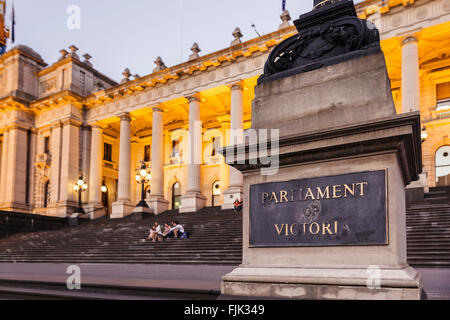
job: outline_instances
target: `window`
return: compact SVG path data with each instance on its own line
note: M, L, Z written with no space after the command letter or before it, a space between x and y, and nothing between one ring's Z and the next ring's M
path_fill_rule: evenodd
M50 138L51 137L48 136L44 137L44 152L45 154L49 154L49 153L50 149L49 151L50 146L49 145Z
M446 82L446 83L437 84L436 88L437 106L437 110L440 111L450 109L450 82Z
M220 181L217 181L213 183L212 190L212 206L219 206L220 204L220 198L221 192L220 185Z
M211 156L215 156L219 153L217 153L217 149L220 148L220 137L213 137L212 140L212 147Z
M107 161L112 162L112 145L107 143L104 143L104 160Z
M172 143L172 153L171 157L179 157L180 155L180 140L181 138L176 139L178 140L173 140Z
M62 71L61 86L62 91L65 87L66 70L67 69L63 69Z
M150 145L145 145L144 148L144 161L147 162L151 161L151 152Z
M445 186L450 185L450 146L443 146L437 150L435 158L436 162L436 181L438 186Z
M179 182L177 182L173 185L172 190L172 210L177 210L180 208L181 202L181 186Z
M43 203L43 208L47 208L49 201L49 186L50 182L48 181L46 181L46 183L44 185Z
M80 87L82 91L83 96L85 92L85 81L86 73L84 71L80 71Z

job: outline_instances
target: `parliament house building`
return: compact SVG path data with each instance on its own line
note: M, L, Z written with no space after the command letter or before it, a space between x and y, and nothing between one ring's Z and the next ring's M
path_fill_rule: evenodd
M224 49L202 56L198 46L194 43L189 60L176 66L166 67L162 58L155 58L155 68L151 74L144 76L133 75L126 68L119 84L95 68L88 53L83 56L75 45L61 51L59 60L48 64L30 47L19 45L0 55L0 210L58 217L69 217L77 210L80 193L85 217L92 219L108 215L113 219L131 215L140 201L143 186L145 201L154 214L170 210L193 212L205 207L233 208L233 201L242 196L243 180L241 173L227 165L219 149L230 142L230 129L247 129L251 127L254 89L270 52L277 44L296 33L288 12L284 10L279 29L243 43L240 29L235 29ZM356 5L359 17L369 20L379 28L397 114L419 110L421 115L423 170L421 178L410 187L450 186L450 0L368 0ZM140 178L140 169L145 169L149 176Z

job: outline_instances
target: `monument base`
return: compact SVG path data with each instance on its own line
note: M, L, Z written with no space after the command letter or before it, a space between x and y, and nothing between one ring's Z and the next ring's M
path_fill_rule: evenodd
M138 221L142 220L143 217L147 215L151 215L153 214L153 210L151 208L145 207L135 207L132 212L133 216L132 218L134 221Z
M94 220L102 217L106 215L106 208L104 208L101 204L97 203L92 203L83 207L84 210L86 214L79 217L82 218L87 218L91 220Z
M113 203L112 206L112 213L110 217L112 219L118 219L123 218L132 214L135 207L130 201L126 201L120 200L118 201Z
M366 269L321 269L267 268L238 268L223 277L221 290L222 295L229 296L293 299L349 300L417 300L421 299L420 274L410 267L399 269L377 269L372 266Z
M180 210L179 208L180 213L191 212L195 212L205 207L206 205L206 197L205 197L200 193L188 193L181 197L181 205Z
M153 214L157 215L168 210L169 206L169 201L165 200L163 197L155 196L150 196L150 198L148 202L150 208L152 209L153 213Z
M47 209L47 214L48 216L57 217L63 218L70 217L74 211L78 208L78 204L77 202L69 201L63 201L55 203L50 203Z

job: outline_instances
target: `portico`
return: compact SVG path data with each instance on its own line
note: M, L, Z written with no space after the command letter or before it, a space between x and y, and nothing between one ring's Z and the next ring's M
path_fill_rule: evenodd
M227 85L178 98L167 102L157 103L105 118L97 118L91 125L91 135L89 196L85 206L98 215L101 207L101 191L102 181L114 179L114 171L117 176L117 200L110 199L112 209L111 218L121 218L132 214L134 207L140 198L140 188L134 192L130 189L136 172L143 160L151 170L151 180L146 189L146 200L153 214L158 214L170 209L178 209L182 212L194 212L206 206L220 206L224 200L223 190L229 194L229 181L233 181L239 192L242 188L239 184L241 174L230 171L222 156L218 154L217 149L229 143L230 125L243 131L244 123L243 117L244 99L248 99L247 108L251 94L244 98L244 88L252 82L242 81L237 85ZM181 189L181 198L178 205L174 203L173 188L176 183ZM111 158L105 162L105 145L111 145ZM227 104L231 102L232 116L227 115ZM223 110L221 115L217 116L217 110ZM131 148L131 140L136 145ZM247 127L251 124L247 120Z

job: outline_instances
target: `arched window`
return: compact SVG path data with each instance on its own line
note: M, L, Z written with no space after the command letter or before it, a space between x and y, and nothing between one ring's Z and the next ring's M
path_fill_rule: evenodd
M49 201L49 191L50 181L46 181L44 185L43 203L43 208L47 208Z
M213 183L212 190L212 206L218 206L220 205L220 201L221 191L220 181L217 181Z
M450 146L443 146L436 151L435 159L436 167L436 181L438 186L443 186L450 185Z
M177 210L180 208L181 202L181 186L179 182L177 182L173 185L172 190L172 210Z

